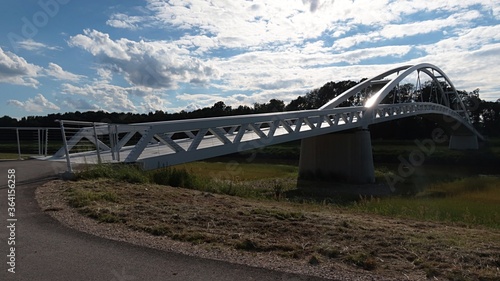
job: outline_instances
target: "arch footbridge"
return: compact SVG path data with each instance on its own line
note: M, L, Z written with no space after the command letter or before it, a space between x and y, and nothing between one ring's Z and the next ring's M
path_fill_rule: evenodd
M129 124L86 123L84 127L66 139L66 130L74 121L60 121L63 134L64 146L48 160L66 160L71 171L71 163L89 163L112 162L139 163L144 169L154 169L243 151L296 140L302 140L300 167L300 174L327 174L338 175L355 182L372 182L374 177L369 125L417 115L426 115L447 128L450 139L449 147L453 149L478 149L478 138L483 138L473 127L463 102L454 86L446 74L436 66L425 63L394 68L362 82L334 98L319 109L184 120ZM81 152L76 149L81 142L90 143L93 149ZM402 84L412 79L417 79L414 87L402 88ZM425 89L420 81L422 74L429 79Z

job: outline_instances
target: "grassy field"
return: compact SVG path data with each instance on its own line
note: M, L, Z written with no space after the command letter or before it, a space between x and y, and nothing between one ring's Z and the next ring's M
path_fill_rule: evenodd
M213 162L194 162L166 169L157 170L145 173L136 169L132 166L112 166L104 165L97 168L91 168L79 174L80 179L111 178L132 183L148 183L183 187L202 191L248 198L271 199L283 199L296 202L308 202L312 204L324 204L324 202L343 202L338 208L388 216L415 219L427 221L439 221L469 226L480 225L500 229L500 178L493 176L472 177L450 180L443 182L436 181L423 188L421 192L413 196L398 196L379 198L356 197L355 201L340 200L333 195L320 201L308 200L289 196L296 189L297 167L288 165L251 164ZM336 189L334 184L331 188Z
M81 172L77 181L53 183L64 196L67 204L82 214L102 223L123 225L132 230L155 236L163 236L180 242L198 245L210 251L232 249L255 255L272 255L311 266L321 265L327 268L343 268L360 272L367 271L387 277L398 278L448 280L498 280L500 264L500 221L499 217L500 179L493 177L478 177L433 184L414 197L372 198L360 198L356 201L339 205L330 200L317 201L288 199L286 191L293 190L297 172L295 166L277 165L196 162L167 169L144 173L131 166L102 166ZM185 186L180 188L170 186Z
M493 228L500 229L500 178L496 177L473 177L452 181L452 182L432 184L423 191L414 197L393 197L380 199L374 198L364 198L353 205L350 209L359 210L368 213L378 214L391 217L408 218L426 221L446 222L469 227L473 227L479 225Z

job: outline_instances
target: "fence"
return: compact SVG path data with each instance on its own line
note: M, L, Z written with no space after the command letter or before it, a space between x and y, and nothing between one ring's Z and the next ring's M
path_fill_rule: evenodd
M68 172L72 172L71 158L70 153L82 153L91 151L95 151L97 156L97 163L101 163L101 157L100 153L102 145L105 151L109 149L113 152L113 161L115 156L112 143L117 142L118 138L116 131L111 130L111 128L116 128L117 125L108 124L106 123L90 122L63 120L58 120L61 126L61 137L63 141L61 148L53 155L57 157L65 156L67 164ZM78 134L86 138L73 138L73 137ZM108 134L97 133L105 130L107 130ZM106 143L111 144L109 147ZM83 158L86 159L84 153Z
M62 144L61 132L60 128L54 127L0 127L0 159L5 158L13 158L22 159L26 157L40 157L49 155L54 153Z

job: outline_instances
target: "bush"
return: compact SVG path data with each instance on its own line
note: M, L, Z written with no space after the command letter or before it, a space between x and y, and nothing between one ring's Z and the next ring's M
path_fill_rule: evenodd
M197 177L189 173L184 169L168 168L164 168L151 172L151 179L154 183L162 185L166 185L178 187L189 188L195 188L197 181Z
M118 181L123 181L131 183L148 183L149 179L147 175L138 167L133 165L119 164L99 164L101 165L90 166L76 174L76 179L90 179L105 178L114 179Z

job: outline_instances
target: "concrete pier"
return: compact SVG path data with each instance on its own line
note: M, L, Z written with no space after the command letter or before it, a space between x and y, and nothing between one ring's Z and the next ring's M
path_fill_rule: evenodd
M478 139L476 135L467 136L455 135L451 135L449 143L449 149L458 150L476 150L479 148Z
M341 133L336 133L309 138L302 140L299 167L299 178L309 180L340 180L358 184L371 183L375 182L374 173L374 167L371 142L370 133L368 129L361 129L356 131Z

